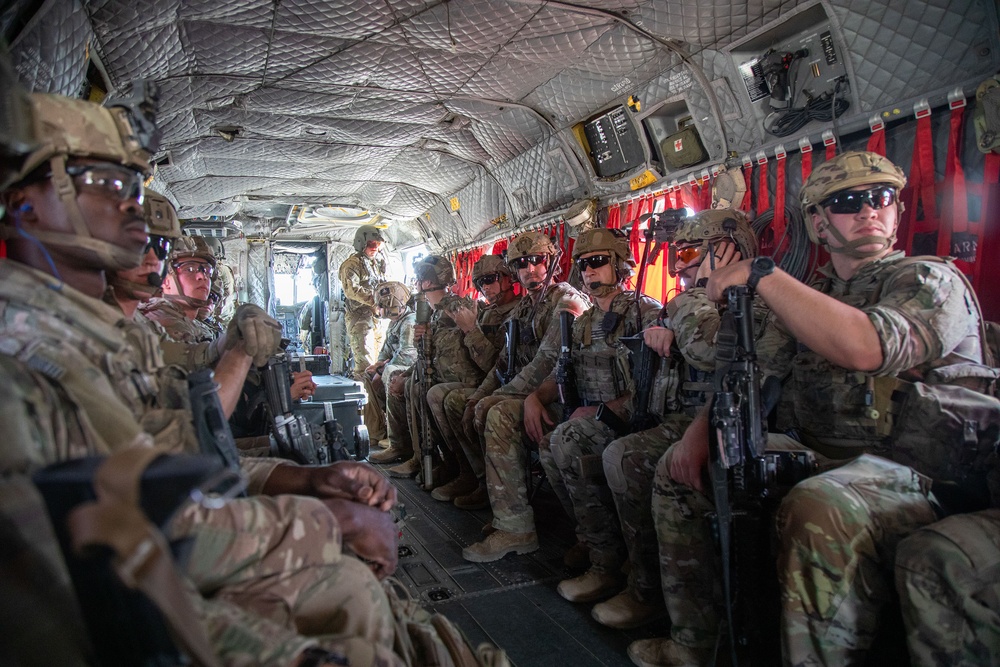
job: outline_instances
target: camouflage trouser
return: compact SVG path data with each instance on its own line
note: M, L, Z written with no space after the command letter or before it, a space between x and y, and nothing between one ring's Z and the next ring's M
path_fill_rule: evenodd
M714 503L709 497L672 479L669 474L670 462L676 445L671 445L657 463L652 490L652 511L659 550L661 586L671 622L671 638L679 644L697 648L712 648L715 644L721 610L722 596L720 577L721 565L706 514L714 510ZM768 441L768 449L803 449L802 445L785 436L770 435Z
M785 663L793 666L816 665L864 665L866 651L872 645L879 627L881 609L893 598L891 571L898 542L915 530L936 520L935 512L928 498L931 481L909 468L878 457L864 455L843 466L808 479L795 486L784 499L776 516L779 541L778 576L782 594L782 648Z
M551 434L550 443L551 460L557 468L554 475L547 470L550 479L557 475L565 485L572 507L578 533L583 535L590 549L591 566L598 571L616 574L625 559L626 551L612 497L605 480L601 456L605 448L615 437L613 429L591 417L581 417L559 424Z
M447 382L434 385L427 394L427 402L438 430L442 437L444 447L456 461L460 470L469 473L473 473L470 465L459 442L458 437L445 413L445 400L451 392L466 389L474 392L474 385L459 382Z
M379 325L377 318L362 309L358 314L346 313L345 318L349 345L354 357L353 377L360 381L364 374L365 369L376 360L381 349L384 338L383 330Z
M477 422L483 414L487 488L494 517L492 524L496 529L516 533L534 532L535 528L533 511L528 501L526 478L527 451L524 445L523 416L523 397L501 396L488 396L475 407Z
M366 565L340 551L340 529L332 513L317 499L296 496L256 497L232 500L220 509L206 510L194 504L174 518L170 529L173 537L189 536L195 539L185 572L201 593L215 601L231 603L253 615L306 636L339 641L350 650L351 664L371 664L373 656L391 656L396 631L384 590Z
M971 514L952 516L915 532L900 543L896 555L896 587L901 599L911 661L914 667L941 665L968 667L983 665L1000 665L1000 508Z
M461 450L467 463L475 476L479 478L485 477L485 466L483 446L472 422L474 412L470 411L469 419L466 419L466 405L469 398L475 393L475 389L469 388L461 388L450 391L445 397L443 404L443 410L451 432L455 438L457 445Z
M576 521L573 503L571 499L564 480L551 450L551 441L553 433L546 434L538 445L539 458L547 479L562 507L567 516L575 522ZM577 525L576 530L578 542L582 542L587 539ZM549 413L554 419L558 419L562 415L556 415L556 409L550 409Z
M656 530L651 511L653 480L657 462L670 445L681 437L691 419L677 415L659 426L614 440L604 451L603 464L608 486L612 493L630 564L627 589L636 599L646 603L652 603L662 598Z
M387 437L386 410L386 401L387 387L382 386L384 390L379 392L366 372L363 377L363 382L368 400L363 409L363 419L371 440L374 444Z
M405 450L411 449L413 445L407 401L406 397L408 393L409 379L402 396L395 396L387 391L386 412L387 436L392 447Z
M441 435L437 427L428 402L428 395L423 394L414 374L406 381L406 393L407 397L406 407L409 417L411 440L414 451L419 451L424 437L430 437L430 445L441 445ZM427 422L428 434L423 433L423 425L420 411L422 407L427 410Z

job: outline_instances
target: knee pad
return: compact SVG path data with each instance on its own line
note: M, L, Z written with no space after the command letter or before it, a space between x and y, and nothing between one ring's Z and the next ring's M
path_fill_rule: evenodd
M621 440L615 440L605 449L602 456L602 460L604 472L609 487L612 492L616 494L621 494L625 492L627 488L627 483L623 468L623 460L625 451L625 447Z

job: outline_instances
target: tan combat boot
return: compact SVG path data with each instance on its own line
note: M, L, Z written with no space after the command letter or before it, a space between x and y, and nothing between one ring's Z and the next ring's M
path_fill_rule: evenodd
M536 532L520 533L513 533L502 530L496 530L481 541L463 549L462 555L465 560L480 563L497 561L509 553L524 554L536 551L539 547Z
M557 586L557 592L564 598L572 602L588 602L607 597L621 588L621 577L600 571L592 567L583 574L574 578L564 580Z
M407 459L413 455L412 448L402 448L391 445L383 451L370 453L368 459L369 463L382 464L392 463Z
M436 487L431 494L434 499L441 501L449 502L454 500L458 497L467 495L476 490L478 486L478 482L474 474L463 471L460 475L446 484Z
M713 650L709 648L693 648L679 644L670 639L664 638L640 639L631 643L628 648L628 654L633 663L639 667L702 667L708 664Z
M406 461L398 465L387 469L389 476L397 478L411 478L418 474L421 470L420 453L415 453Z
M473 510L486 509L490 507L490 503L488 493L486 486L485 479L480 479L476 488L470 494L456 497L453 502L456 507L467 510Z
M665 614L665 607L662 598L651 603L647 603L637 600L627 589L607 601L595 605L592 611L592 617L603 625L618 629L629 629L641 626L660 617Z

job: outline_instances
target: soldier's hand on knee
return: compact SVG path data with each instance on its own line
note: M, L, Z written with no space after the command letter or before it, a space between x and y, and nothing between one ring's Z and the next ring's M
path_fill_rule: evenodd
M354 502L337 499L329 499L324 502L338 520L342 533L343 546L349 549L368 564L377 578L384 579L395 571L398 559L398 538L399 532L391 514Z
M662 327L649 327L643 331L644 342L661 357L665 357L669 356L671 347L675 338L674 332L668 328Z
M670 476L676 481L704 493L703 473L706 469L709 453L708 427L709 423L706 416L703 420L700 415L689 427L680 440L671 447Z
M379 474L373 467L365 463L350 461L342 461L325 466L309 468L310 474L311 495L322 498L338 498L356 501L385 512L389 511L397 502L397 491L383 475Z
M391 376L389 387L389 393L394 396L401 397L404 395L405 387L405 376L404 378L401 373Z
M532 393L525 399L523 413L525 431L532 441L537 443L541 441L544 436L545 430L545 425L553 426L554 422L536 395Z

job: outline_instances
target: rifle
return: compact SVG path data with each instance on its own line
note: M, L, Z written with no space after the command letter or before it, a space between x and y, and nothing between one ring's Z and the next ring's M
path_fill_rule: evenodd
M579 405L580 401L576 387L576 380L572 358L572 336L573 324L575 317L571 311L561 311L559 314L561 342L560 353L557 363L555 374L560 400L563 404L563 421L567 421Z
M765 452L767 437L766 416L772 406L764 397L775 398L774 385L767 383L762 391L754 340L753 290L743 285L727 287L727 310L722 316L717 339L715 391L710 408L710 476L716 511L708 516L713 523L722 563L722 582L731 664L735 667L757 661L760 665L779 664L780 651L773 641L777 633L780 608L777 593L778 588L771 555L770 517L779 500L796 483L815 471L815 457L808 451Z
M658 354L645 344L643 335L641 331L633 336L619 338L629 351L632 362L632 369L635 386L635 394L633 402L633 410L629 426L629 431L634 433L643 431L656 426L659 420L650 412L650 404L655 378L659 368L660 358Z
M267 413L273 426L274 446L271 454L307 465L327 464L334 460L332 449L325 441L323 433L314 433L308 422L302 415L294 415L290 390L290 378L289 363L283 353L272 357L262 371L265 389Z
M431 387L431 379L433 372L431 365L432 353L430 331L428 330L422 335L417 349L418 355L415 370L418 390L419 442L422 460L422 478L425 490L433 490L433 436L430 426L429 408L427 404L427 393ZM424 299L419 297L416 302L416 323L429 326L433 307Z
M189 374L187 378L192 415L192 420L199 443L200 452L223 462L224 467L236 472L240 469L238 450L218 396L218 386L214 380L214 372L208 368L202 368Z
M506 341L507 363L505 370L496 369L496 373L501 385L505 385L511 381L517 375L516 364L516 359L517 351L520 339L520 322L516 317L511 317L506 324Z

